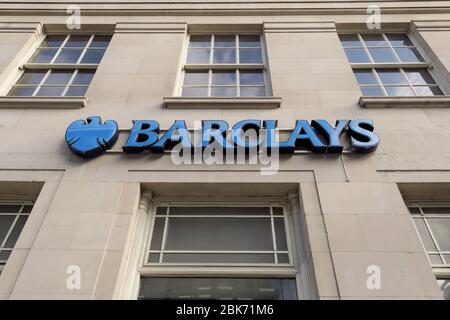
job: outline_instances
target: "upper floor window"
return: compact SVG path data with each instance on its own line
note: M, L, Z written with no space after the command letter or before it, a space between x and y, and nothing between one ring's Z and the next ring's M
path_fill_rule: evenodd
M84 96L90 83L111 39L111 35L49 35L43 40L27 63L23 64L23 71L16 83L11 89L8 94L10 96Z
M339 38L364 96L424 96L443 95L441 89L428 70L428 64L425 59L407 35L403 33L381 33L377 34L340 34Z
M183 68L183 82L181 90L181 96L216 97L244 97L269 96L266 62L264 54L262 38L259 34L237 35L211 34L213 35L190 35L186 61Z

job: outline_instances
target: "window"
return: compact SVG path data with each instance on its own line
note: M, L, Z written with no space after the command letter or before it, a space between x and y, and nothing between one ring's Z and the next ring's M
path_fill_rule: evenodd
M7 261L23 228L33 207L33 202L2 202L0 205L0 266L4 265Z
M141 299L297 299L297 289L289 241L288 217L285 208L278 204L264 206L260 205L228 205L224 206L219 204L203 205L194 204L190 205L173 203L167 204L162 203L157 205L150 219L149 233L141 270L139 297ZM234 273L227 273L230 267L234 269ZM215 273L216 268L221 268L221 272ZM155 268L159 273L153 275ZM257 278L254 274L259 269Z
M416 228L433 269L437 269L446 270L446 274L450 269L450 205L424 204L410 204L408 207L413 219ZM438 284L442 292L445 299L450 299L450 277L437 275Z
M443 95L442 91L428 70L428 64L417 48L405 33L381 33L379 34L340 34L339 37L347 57L353 69L354 74L364 96L426 96Z
M247 35L232 35L215 34L211 35L190 35L186 61L183 70L183 80L181 96L192 97L244 97L269 96L268 90L265 60L262 39L259 34Z
M49 35L44 39L28 62L23 66L24 70L16 83L8 93L9 96L84 96L90 83L111 39L110 35Z

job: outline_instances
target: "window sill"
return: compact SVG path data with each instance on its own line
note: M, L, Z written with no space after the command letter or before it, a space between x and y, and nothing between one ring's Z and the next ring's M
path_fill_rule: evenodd
M85 107L87 104L87 97L22 97L4 96L0 96L0 109L42 109L77 109Z
M446 108L450 107L450 96L435 96L411 97L360 97L359 102L359 106L367 108Z
M164 107L170 109L243 109L275 109L280 107L281 103L281 97L203 97L164 97Z

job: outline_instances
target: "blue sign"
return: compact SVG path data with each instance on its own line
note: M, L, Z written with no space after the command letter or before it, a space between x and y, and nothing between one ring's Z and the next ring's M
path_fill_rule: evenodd
M306 120L297 120L287 140L283 141L277 141L275 133L277 129L277 120L256 120L252 119L239 121L231 129L231 142L227 138L227 134L230 130L227 122L222 120L202 120L201 147L206 148L213 142L225 150L234 151L237 147L248 148L278 148L280 153L292 153L297 149L309 150L316 153L341 153L344 147L341 143L341 137L345 132L349 138L349 142L352 152L367 153L375 151L380 141L378 136L374 132L373 120L337 120L334 126L330 125L326 120L320 119L314 120L310 123ZM123 151L127 153L136 153L148 150L155 153L161 153L180 144L184 148L194 148L185 121L177 119L173 124L164 134L160 135L160 130L158 122L154 120L134 120L133 126L126 142L122 147ZM82 157L89 157L101 154L105 150L110 149L116 141L118 136L118 124L110 119L103 124L99 116L88 117L87 121L77 120L68 127L66 134L66 142L74 153ZM250 141L242 137L242 133L250 129L255 130L259 138L263 138L264 144L260 144L261 139Z

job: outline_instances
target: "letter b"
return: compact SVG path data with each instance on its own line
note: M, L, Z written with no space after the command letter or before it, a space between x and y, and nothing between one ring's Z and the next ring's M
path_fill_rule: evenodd
M133 123L133 127L128 138L126 144L122 146L124 152L133 153L137 153L147 149L152 145L158 141L160 131L158 122L153 120L134 120Z

